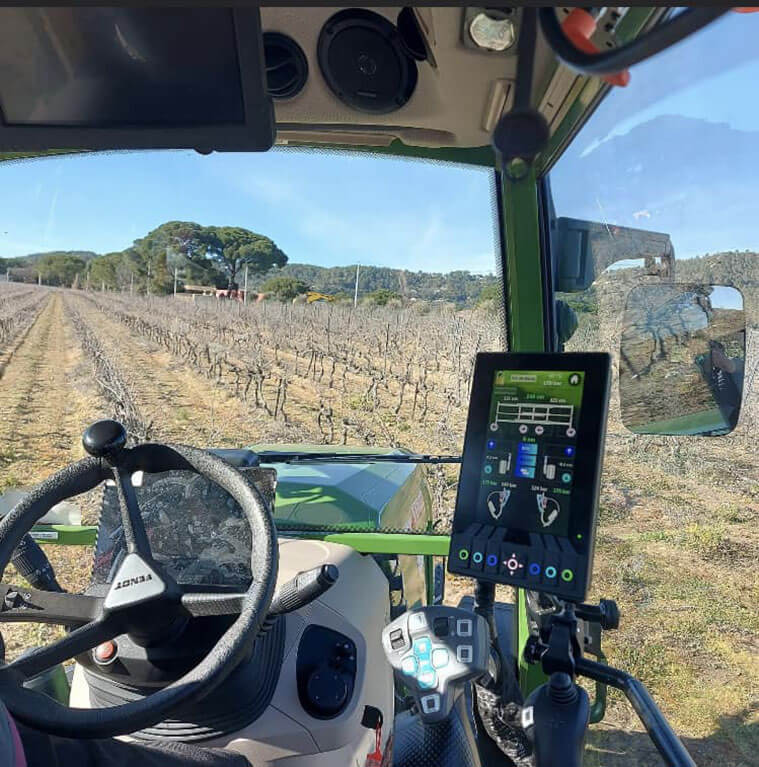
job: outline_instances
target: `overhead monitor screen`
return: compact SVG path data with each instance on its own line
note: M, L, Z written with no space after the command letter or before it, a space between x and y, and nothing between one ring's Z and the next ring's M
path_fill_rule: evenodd
M175 126L243 124L245 120L241 75L233 15L229 8L30 8L0 8L0 105L3 122L9 126Z

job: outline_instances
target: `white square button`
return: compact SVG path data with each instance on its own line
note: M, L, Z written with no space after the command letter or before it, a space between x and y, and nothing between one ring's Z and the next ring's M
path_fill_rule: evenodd
M402 659L401 666L403 673L407 675L414 676L417 671L417 663L416 659L413 654L409 654Z
M464 637L468 637L472 636L472 619L457 619L457 632L458 636Z
M423 713L428 714L435 713L440 710L440 694L432 694L421 697L421 705Z
M427 628L425 616L422 612L417 613L412 613L409 618L409 630L413 631L416 630L423 630Z
M462 663L471 663L473 658L473 649L471 645L459 645L456 650L457 660Z

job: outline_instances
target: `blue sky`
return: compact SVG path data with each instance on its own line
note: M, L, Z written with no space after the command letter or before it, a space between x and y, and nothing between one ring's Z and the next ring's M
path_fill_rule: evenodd
M204 157L193 152L135 152L33 160L0 166L0 257L57 249L83 249L103 253L121 249L167 220L193 220L205 225L239 225L270 236L292 261L328 266L360 263L428 271L463 269L480 272L494 271L496 250L493 231L492 172L433 163L333 153L277 150L263 154L215 154Z
M258 155L224 154L201 156L191 152L120 153L27 161L0 165L0 258L53 249L120 250L166 220L191 220L206 224L243 226L272 237L293 261L330 266L360 263L428 271L494 271L496 247L494 239L492 173L479 169L381 157L280 150ZM730 248L759 249L757 182L751 157L721 163L713 151L707 173L661 185L652 168L631 167L630 157L615 156L610 164L601 160L606 142L634 133L664 115L676 115L754 133L759 147L759 99L754 98L759 77L759 15L728 14L703 32L633 69L630 87L614 90L598 109L552 173L557 214L643 228L670 233L678 258ZM603 190L590 181L601 176L614 180ZM694 163L705 163L698 142L693 148ZM646 154L646 144L629 148L657 163Z
M632 69L630 86L611 91L551 173L557 214L669 233L678 259L733 249L759 251L759 180L759 100L755 96L759 75L759 14L728 14L699 33Z

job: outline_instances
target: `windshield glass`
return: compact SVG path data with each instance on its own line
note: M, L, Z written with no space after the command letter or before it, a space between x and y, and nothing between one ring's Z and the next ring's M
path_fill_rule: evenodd
M0 236L0 488L7 510L23 491L82 455L81 434L89 422L113 416L127 425L132 440L153 440L222 448L405 450L449 454L460 453L474 357L479 350L501 349L503 325L497 267L493 169L355 153L280 149L264 154L200 154L184 151L78 154L0 163L0 204L4 213ZM433 501L440 512L452 508L458 466L433 467L424 485L415 466L278 466L276 519L294 525L427 528ZM164 503L162 494L144 491L151 535L158 519L162 530L191 531L202 509L190 503ZM93 556L79 548L51 547L46 549L64 583L69 573L74 591L86 584ZM104 504L101 495L58 510L54 521L95 523ZM185 533L163 553L171 557L198 553ZM220 547L231 545L235 530L214 526ZM167 546L173 535L161 535L159 543Z
M632 70L630 87L611 91L550 173L556 216L596 222L594 252L601 267L587 290L558 295L575 311L579 324L566 345L567 350L603 350L613 353L615 362L592 600L603 596L617 599L624 619L620 630L609 634L605 651L613 665L623 667L645 681L698 763L752 764L756 759L756 688L759 629L757 562L759 558L759 476L755 446L759 407L759 247L756 170L759 165L759 104L749 96L759 76L759 53L754 41L758 19L729 14L700 34ZM645 404L665 419L700 409L698 396L712 396L703 382L707 375L719 379L711 392L735 430L718 437L636 436L634 402L620 408L620 385L645 371L625 338L631 296L638 314L668 295L686 297L694 320L703 323L707 308L713 327L717 310L728 316L744 304L747 333L733 333L711 353L698 324L693 327L693 347L687 351L695 383L665 369ZM620 763L656 763L658 758L644 735L629 732L631 712L613 701L608 730L594 732L594 748L605 754L618 754ZM645 340L645 355L655 367L669 352L672 328L665 320L653 322L659 331L659 348ZM643 230L637 252L622 227ZM738 416L739 389L742 373L743 402ZM700 291L704 295L697 309L692 300ZM674 259L663 244L668 235Z

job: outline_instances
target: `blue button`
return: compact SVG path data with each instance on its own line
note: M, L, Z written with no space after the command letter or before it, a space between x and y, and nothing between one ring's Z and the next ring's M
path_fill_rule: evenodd
M476 564L480 564L483 560L483 556L482 552L478 551L472 555L472 561Z
M564 452L566 456L570 456L570 457L574 455L575 449L573 446L567 446L564 448Z
M566 473L563 473L561 478L563 483L570 483L572 479L572 474L568 472L564 472Z
M553 566L549 566L545 568L545 578L550 579L556 578L557 574L557 569Z
M524 454L533 455L537 455L538 449L537 443L527 443L521 442L518 449L519 453Z
M495 554L489 554L486 560L486 564L491 567L496 566L498 563L498 556Z
M516 472L519 477L528 478L535 478L535 467L522 466L518 466Z
M431 642L428 636L414 640L413 647L414 652L420 659L425 656L428 656L431 650Z
M537 455L524 455L518 457L517 462L517 466L535 466L537 461Z
M528 570L531 575L536 576L540 574L541 568L540 564L536 562L532 562L529 566Z
M496 445L496 444L495 440L492 440L492 439L488 441L487 444L488 449L495 449Z
M493 470L493 467L489 464L484 467L484 473L487 474L491 474Z

